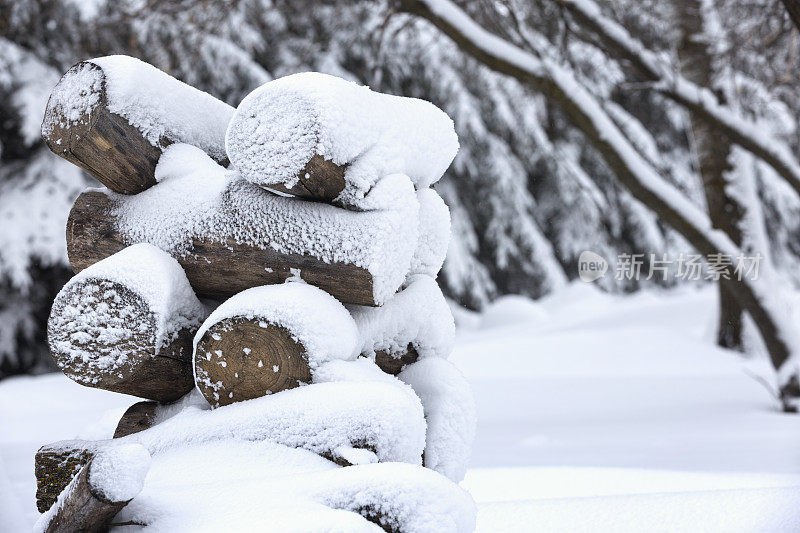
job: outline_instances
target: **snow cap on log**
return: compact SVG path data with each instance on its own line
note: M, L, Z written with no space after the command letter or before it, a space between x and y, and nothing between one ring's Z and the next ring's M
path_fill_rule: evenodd
M153 66L132 57L116 55L80 62L67 71L53 90L48 102L42 127L42 136L53 152L79 166L112 190L126 194L135 194L155 184L154 170L161 152L169 144L182 142L196 146L222 164L227 161L224 145L225 132L234 110L231 106L166 74Z
M409 277L419 274L427 275L435 279L442 267L446 256L451 235L451 224L449 208L436 191L430 188L417 190L417 197L419 204L419 228L417 245L411 263Z
M411 386L423 404L427 426L425 451L423 458L424 465L442 474L457 483L463 480L468 465L476 430L476 409L471 387L462 373L448 360L431 358L421 360L405 367L397 377Z
M179 264L168 254L149 244L138 244L129 247L87 268L72 278L56 296L48 323L48 340L53 358L67 376L83 385L101 388L161 401L175 400L192 389L191 356L191 338L206 315L205 307L199 302Z
M411 348L419 358L433 357L448 358L454 345L455 327L452 313L437 283L429 276L419 275L414 277L406 287L396 294L381 307L349 306L351 314L358 328L360 340L360 353L377 361L382 367L386 364L378 359L378 354L400 360Z
M364 197L380 178L392 173L406 173L418 189L427 188L441 177L454 158L459 146L452 119L428 101L378 93L352 82L325 74L309 72L288 76L269 82L250 93L239 105L227 130L226 147L229 158L246 179L256 184L297 195L359 208Z
M200 327L194 339L194 365L197 387L214 407L254 398L297 386L311 380L311 372L325 362L336 359L353 359L357 354L358 335L352 318L343 305L324 291L305 283L292 281L284 284L252 288L234 296L218 307Z
M371 211L355 212L320 203L276 196L218 165L197 148L187 145L173 145L166 150L157 169L161 183L137 195L129 196L102 191L89 191L79 197L70 215L67 232L68 253L71 265L76 272L134 242L148 242L172 254L182 265L197 294L210 297L225 298L251 287L282 282L295 274L344 302L365 305L382 305L400 286L406 277L417 240L419 206L410 179L401 175L388 176L379 182L365 199L377 208Z

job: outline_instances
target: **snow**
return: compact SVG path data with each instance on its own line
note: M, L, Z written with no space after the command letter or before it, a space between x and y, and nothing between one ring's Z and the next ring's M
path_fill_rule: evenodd
M450 213L448 207L439 195L433 189L427 188L417 191L417 197L419 204L419 234L416 249L411 261L410 276L417 274L424 274L435 279L442 266L446 256L450 239Z
M369 270L373 277L373 292L376 303L381 304L399 288L407 274L417 239L418 203L409 179L400 175L387 176L374 191L381 197L392 196L392 206L386 209L363 212L350 211L324 204L277 196L242 179L238 173L226 171L198 149L176 144L167 148L157 169L158 184L136 195L130 196L105 191L114 201L118 231L130 242L148 242L176 256L183 257L192 254L193 237L224 243L229 240L261 249L271 249L280 253L310 256L327 263L346 263Z
M341 468L309 452L266 442L232 441L228 443L206 443L164 453L155 457L143 492L117 516L120 521L147 522L149 531L216 531L220 530L377 532L382 530L350 511L358 511L368 507L381 512L403 531L414 532L442 531L447 532L469 532L474 524L474 504L466 492L430 470L400 463L372 464Z
M384 351L392 355L405 353L409 345L414 347L420 358L431 357L447 358L452 350L455 328L451 311L437 283L429 276L419 275L412 278L408 285L385 303L382 307L347 306L358 328L360 339L360 353L374 359L376 351Z
M475 436L476 424L475 404L471 387L462 373L449 361L431 358L421 360L405 367L398 375L399 379L411 386L422 402L427 425L426 444L424 454L426 466L440 473L455 482L462 481L466 472Z
M145 448L137 444L127 444L129 445L116 446L100 452L93 458L90 466L88 480L91 487L102 495L107 501L116 502L129 501L141 492L151 461L150 455Z
M162 147L167 143L187 143L198 147L218 161L223 161L226 157L224 144L225 132L234 113L232 107L206 93L179 81L151 65L133 57L121 55L115 55L92 59L91 63L101 68L105 78L107 104L108 110L124 117L146 137L151 144Z
M71 279L56 296L48 325L51 348L60 357L67 357L79 366L81 371L71 372L72 376L86 384L96 384L105 374L137 361L128 359L132 351L144 351L153 357L182 331L198 327L208 312L195 295L180 265L167 253L151 245L142 243L131 246L83 270ZM129 294L120 290L114 284L120 285L142 299L145 309L140 309L140 302L131 299Z
M749 358L714 347L710 333L717 313L715 288L610 296L579 282L533 304L543 311L481 329L465 319L450 360L463 372L474 390L479 424L469 470L461 486L471 493L478 504L478 532L555 531L628 532L663 530L672 532L719 531L797 531L800 527L800 467L797 452L800 430L795 415L781 414L778 403L752 375L774 379L768 362L757 356ZM343 469L303 449L289 449L273 443L215 439L224 432L221 426L204 439L185 441L156 453L143 490L118 517L152 517L155 531L229 529L315 530L378 531L353 513L332 510L311 497L300 497L288 477L307 474L309 484L328 472L333 476L362 466ZM79 386L58 373L44 376L11 378L0 382L0 459L0 495L5 475L18 503L0 502L17 515L0 515L0 524L16 519L30 525L36 521L32 457L41 444L92 432L99 437L98 419L105 421L105 437L110 437L120 413L132 402L129 397ZM404 398L397 386L377 383L320 383L288 391L298 395L322 386L375 387L364 403L374 409L384 396ZM280 394L242 403L243 409L262 405L265 418ZM328 410L329 399L321 395L302 417ZM227 406L205 414L216 420L214 413L237 407ZM191 411L176 416L185 420L198 415ZM204 421L196 427L218 427ZM351 365L359 361L328 363Z
M320 289L304 283L292 281L279 285L262 286L248 289L226 300L210 315L197 332L194 339L195 357L198 357L196 346L211 326L223 320L243 317L252 320L262 320L268 324L282 327L287 330L293 339L304 347L309 366L313 370L325 362L336 359L353 359L357 354L358 334L355 323L345 307L333 297Z
M452 120L443 112L427 101L378 93L366 87L326 74L308 72L288 76L271 81L250 93L239 105L227 131L226 148L231 161L246 179L261 185L284 183L289 188L298 182L300 172L314 155L320 155L338 165L346 165L345 176L346 186L338 198L342 203L358 206L375 183L387 174L400 173L408 175L418 189L427 188L441 177L454 158L459 146Z

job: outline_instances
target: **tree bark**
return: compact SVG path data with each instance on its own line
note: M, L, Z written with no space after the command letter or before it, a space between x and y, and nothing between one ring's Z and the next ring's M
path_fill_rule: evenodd
M90 483L90 474L92 466L91 458L81 469L65 489L66 493L57 504L58 506L44 529L44 533L65 533L84 532L89 533L107 531L111 521L118 512L129 503L129 500L119 502L115 501L110 501L95 487Z
M214 236L192 233L188 227L185 237L190 244L190 252L176 257L196 293L202 297L224 299L251 287L282 283L298 271L303 280L326 291L342 302L373 306L378 304L373 291L373 275L367 269L340 262L326 262L309 255L289 254L279 252L268 246L260 247L237 241L234 228L224 228L231 233ZM88 191L79 196L70 213L67 225L67 249L71 267L77 272L127 247L132 239L118 231L118 218L114 213L116 205L112 198L100 191Z
M725 175L733 169L728 160L731 155L731 144L726 135L720 134L714 124L696 112L690 112L692 133L691 138L704 189L709 217L714 227L724 231L737 246L742 246L742 225L746 207L728 193L728 181ZM715 82L715 73L705 31L705 16L701 2L697 0L678 0L674 6L682 32L678 50L681 72L690 81L700 86L712 88ZM721 280L718 284L718 295L719 309L717 329L717 344L722 347L742 351L743 347L743 310L732 293L731 281Z
M149 401L142 401L134 404L127 409L119 421L112 438L119 438L145 430L153 426L155 423L156 410L159 406L159 402Z
M209 328L198 342L194 361L197 387L212 406L216 407L260 397L269 394L296 387L303 383L310 383L311 375L305 349L286 328L266 323L264 318L249 318L238 317L222 320Z
M331 203L337 198L344 188L346 183L344 177L346 165L338 165L318 154L313 156L306 165L298 174L298 182L292 187L287 187L280 183L276 184L264 185L264 188L284 194L288 194L306 199Z
M191 366L192 340L196 327L179 329L172 338L165 338L161 344L155 333L163 321L141 296L129 288L117 282L101 279L86 279L67 286L55 299L48 323L48 341L53 359L65 375L83 385L164 402L176 400L191 390L194 385ZM97 320L91 321L100 305L106 310ZM80 322L88 316L90 323ZM77 308L80 312L79 316L74 316Z
M125 117L108 110L107 76L100 66L90 61L84 61L75 65L67 71L53 91L47 105L42 131L43 139L51 151L83 169L110 189L123 194L136 194L156 184L155 169L162 151L173 142L184 142L179 138L171 139L161 138L156 145L152 144L140 129L130 124ZM70 86L83 80L94 80L98 75L101 83L88 83L80 87L80 96L88 104L79 117L70 116L75 112L59 95L74 95L78 89ZM200 92L174 79L170 90L180 92ZM226 165L228 159L217 154L209 154L221 164ZM81 77L85 72L91 75ZM219 106L226 105L218 101Z

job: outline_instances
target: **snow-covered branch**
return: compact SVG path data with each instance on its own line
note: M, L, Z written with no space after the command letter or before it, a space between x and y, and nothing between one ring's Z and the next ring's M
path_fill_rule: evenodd
M604 15L598 5L592 0L556 0L567 8L576 20L599 37L602 45L612 50L615 56L629 61L645 78L655 83L653 87L676 102L684 106L699 117L713 124L733 142L748 150L774 168L778 174L784 178L796 192L800 195L800 165L786 144L758 124L743 117L735 110L721 102L713 92L688 80L673 69L668 64L630 35L624 27Z
M539 58L485 30L449 0L401 0L400 7L403 11L425 18L447 35L463 50L493 70L513 77L534 87L560 106L601 155L620 180L636 198L655 212L680 233L699 251L705 255L720 253L737 256L742 253L726 234L713 229L707 215L670 184L639 154L592 94L583 87L569 68L550 59L544 53ZM752 315L767 345L775 368L781 368L796 350L793 331L783 319L773 302L772 290L762 281L744 280L736 285L736 298Z

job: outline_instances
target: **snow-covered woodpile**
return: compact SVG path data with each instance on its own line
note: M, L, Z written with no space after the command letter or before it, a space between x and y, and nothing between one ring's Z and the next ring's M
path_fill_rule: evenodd
M226 452L270 454L275 465L266 471L211 465L208 482L227 487L239 506L249 498L236 490L269 492L276 483L283 487L269 519L252 519L259 529L430 531L469 531L474 525L474 506L469 495L455 484L463 478L475 429L473 398L464 377L447 359L452 349L455 322L435 279L444 261L450 234L449 209L432 188L451 162L459 146L450 118L428 102L378 93L338 78L313 72L288 76L258 87L235 109L131 57L111 56L78 63L65 74L50 96L41 132L51 150L95 176L107 188L86 190L75 203L67 227L68 255L76 275L55 298L48 326L48 342L57 365L75 382L151 400L131 405L109 441L62 441L42 447L35 458L41 531L66 531L126 522L170 531L201 511L216 518L232 512L217 491L204 494L201 483L189 483L166 494L148 488L147 477L170 475L193 456L224 442Z

